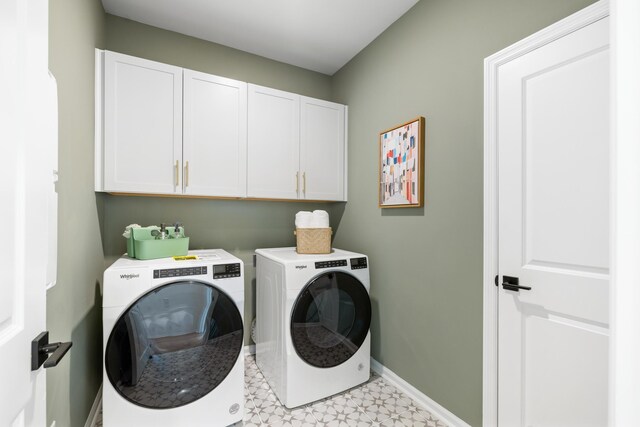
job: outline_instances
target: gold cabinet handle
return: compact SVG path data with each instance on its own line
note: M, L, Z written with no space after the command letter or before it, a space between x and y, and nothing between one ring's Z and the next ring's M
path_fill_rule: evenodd
M303 176L302 174L303 180L303 193L306 194L306 172L303 172Z
M299 172L296 172L295 182L296 184L296 190L295 190L297 194L299 191Z
M186 188L189 184L189 163L187 160L185 164L185 169L183 181Z
M179 162L180 161L176 160L175 165L175 186L177 187L179 184Z

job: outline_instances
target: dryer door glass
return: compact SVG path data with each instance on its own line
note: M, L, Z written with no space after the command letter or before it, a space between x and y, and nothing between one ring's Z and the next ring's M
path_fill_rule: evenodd
M174 408L193 402L213 390L221 383L236 364L243 345L243 326L240 312L231 298L213 286L198 281L179 281L159 287L141 297L123 313L116 323L108 339L105 355L105 366L109 380L115 389L126 399L140 406L157 409Z
M371 320L371 306L368 292L361 282L352 275L341 272L328 272L312 280L302 291L294 303L290 328L293 345L298 355L310 365L323 368L333 367L343 363L356 353L366 338Z

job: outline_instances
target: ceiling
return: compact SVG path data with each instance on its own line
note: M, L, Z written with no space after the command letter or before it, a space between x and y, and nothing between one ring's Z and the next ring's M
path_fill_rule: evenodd
M332 75L414 5L419 0L101 0L107 13L217 43L265 57L325 74Z

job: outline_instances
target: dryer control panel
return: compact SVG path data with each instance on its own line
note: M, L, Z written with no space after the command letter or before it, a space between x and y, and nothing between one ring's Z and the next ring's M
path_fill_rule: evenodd
M239 263L232 263L234 264L229 264L213 265L213 278L216 279L237 277L241 277L241 269Z
M315 268L318 269L324 268L339 267L347 266L347 261L345 260L333 260L329 261L315 262Z
M357 269L362 269L367 268L367 258L365 257L362 257L358 258L351 258L350 260L351 268L352 270Z
M196 275L207 274L207 266L199 267L177 268L169 269L153 270L153 278L156 279L161 278L176 277L180 277Z

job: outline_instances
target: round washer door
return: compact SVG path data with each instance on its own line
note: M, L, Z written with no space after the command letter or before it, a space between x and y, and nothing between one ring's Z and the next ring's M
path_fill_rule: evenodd
M367 290L359 280L347 273L329 271L315 278L304 288L294 303L290 328L293 345L299 357L312 366L323 368L333 367L342 364L357 352L368 334L371 320L371 304Z
M206 283L195 281L180 281L167 284L157 288L141 297L125 311L117 321L108 339L105 355L105 367L110 382L120 395L136 405L154 409L173 408L188 404L204 396L218 386L232 370L242 350L243 338L243 327L241 314L232 299L220 290Z

